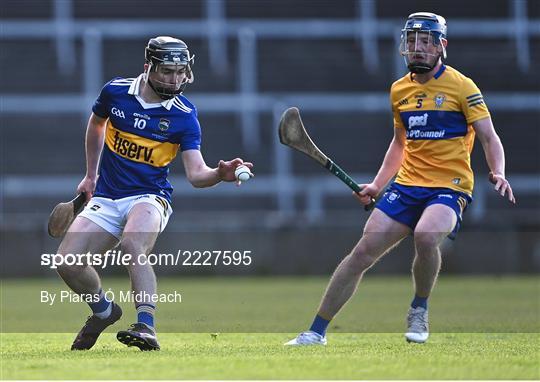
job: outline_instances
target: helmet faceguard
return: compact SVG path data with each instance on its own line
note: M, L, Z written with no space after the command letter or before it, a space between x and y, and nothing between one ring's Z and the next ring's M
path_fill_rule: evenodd
M433 13L423 12L420 12L409 15L401 34L400 53L404 58L406 65L410 72L422 74L431 71L436 65L440 58L446 59L446 50L443 42L446 38L447 29L446 25L446 21L443 17ZM420 38L428 37L428 44L441 48L440 52L434 54L418 49L421 43ZM412 51L409 39L412 35L414 38L414 46Z
M194 55L191 55L186 44L181 40L172 37L164 36L159 36L149 40L147 47L145 49L145 61L148 66L145 76L145 80L157 95L161 98L165 100L173 98L183 92L188 84L194 82L194 75L192 69L194 62ZM185 77L180 84L174 83L167 83L156 80L150 80L149 73L158 71L160 65L173 66L178 69L182 67L185 69Z

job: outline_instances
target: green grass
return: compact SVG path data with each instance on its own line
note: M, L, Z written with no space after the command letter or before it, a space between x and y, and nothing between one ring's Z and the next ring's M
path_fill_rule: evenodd
M367 275L356 295L332 323L326 348L285 348L281 344L309 326L329 277L252 278L220 277L190 278L160 278L160 292L179 291L182 295L182 303L158 304L157 323L162 352L145 353L123 346L114 339L114 332L129 325L136 317L131 303L121 303L125 317L102 336L94 348L87 352L70 352L69 347L90 309L83 303L56 303L51 306L39 302L40 290L59 291L63 286L59 279L2 280L1 293L0 378L5 379L403 379L540 379L540 283L535 277L441 277L430 303L430 319L432 334L428 343L421 345L405 343L403 336L405 313L411 297L411 280L407 277L376 277ZM127 279L105 277L103 283L117 292L130 288ZM214 341L209 334L214 332L222 333Z
M214 340L207 334L161 334L163 351L146 353L124 347L115 341L112 334L106 333L95 348L87 352L71 352L65 349L73 335L56 334L2 334L2 359L1 378L6 379L256 379L535 379L540 378L539 367L538 334L435 334L427 344L408 344L398 334L330 334L327 348L285 348L281 344L292 336L285 334L221 334Z

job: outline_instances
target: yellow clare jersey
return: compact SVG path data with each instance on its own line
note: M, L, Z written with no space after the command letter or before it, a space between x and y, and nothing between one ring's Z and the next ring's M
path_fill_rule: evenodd
M475 134L471 123L490 116L489 112L480 91L473 81L450 66L442 65L439 71L427 82L423 84L413 81L410 73L393 83L390 95L395 127L406 130L406 141L403 161L395 182L403 185L448 188L472 195L474 178L470 163L470 156L473 146Z

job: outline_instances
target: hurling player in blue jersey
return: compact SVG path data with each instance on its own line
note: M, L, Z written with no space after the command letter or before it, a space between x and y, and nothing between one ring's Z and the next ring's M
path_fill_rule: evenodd
M491 173L490 178L499 194L515 204L515 199L510 185L505 176L505 159L503 146L495 131L481 92L472 80L441 61L446 58L447 28L445 18L432 13L418 12L409 16L402 31L400 51L410 72L392 84L390 95L394 117L394 135L378 173L370 184L362 185L363 190L357 195L363 204L367 204L383 190L385 185L397 174L396 178L377 203L365 226L362 237L351 253L342 260L332 277L310 330L302 333L285 345L326 345L326 330L330 322L355 292L365 272L393 247L410 234L414 237L415 253L412 268L415 294L408 310L405 338L408 342L423 343L429 338L428 311L428 299L434 287L441 264L440 245L445 238L456 233L466 206L471 201L474 180L470 159L475 133L482 144Z
M144 72L136 78L115 78L105 85L95 103L87 126L86 143L87 172L77 189L77 193L85 193L88 204L71 225L59 247L58 253L102 254L119 244L121 252L133 256L127 267L135 300L137 320L129 329L118 332L117 339L128 346L136 346L143 350L156 350L160 348L155 332L154 317L156 298L156 278L152 268L145 260L159 234L163 231L172 212L171 201L172 188L167 179L169 164L180 150L187 178L195 188L212 187L221 181L232 182L236 180L234 171L241 163L252 169L252 164L239 158L228 161L221 160L215 168L208 167L200 153L201 133L196 109L182 94L187 84L194 81L193 66L194 58L183 41L168 36L160 36L149 40L145 50ZM88 303L93 312L73 342L71 350L86 350L92 347L103 330L120 319L122 312L119 305L105 297L98 274L91 265L63 265L58 267L58 273L74 292L88 297Z

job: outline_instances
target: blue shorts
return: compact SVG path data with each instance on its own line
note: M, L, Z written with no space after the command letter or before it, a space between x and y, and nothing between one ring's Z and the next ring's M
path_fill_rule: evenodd
M464 193L447 188L440 188L409 186L398 184L394 182L387 189L375 206L393 219L408 226L414 230L423 212L429 205L438 204L443 204L448 206L455 211L457 218L457 223L453 230L448 236L453 241L461 225L463 212L472 201L472 197Z

